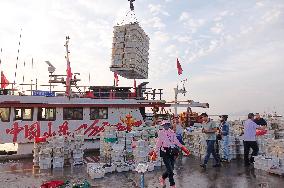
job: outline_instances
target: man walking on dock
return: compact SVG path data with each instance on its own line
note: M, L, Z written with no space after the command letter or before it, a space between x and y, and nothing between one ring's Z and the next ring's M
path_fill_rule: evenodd
M200 165L201 167L205 169L209 159L211 155L212 154L215 160L215 165L214 163L213 167L220 167L220 161L216 153L215 149L216 135L217 129L217 125L212 121L211 121L206 113L202 113L201 116L203 120L203 127L202 132L205 133L206 140L207 144L207 150L206 155L204 161L204 163Z

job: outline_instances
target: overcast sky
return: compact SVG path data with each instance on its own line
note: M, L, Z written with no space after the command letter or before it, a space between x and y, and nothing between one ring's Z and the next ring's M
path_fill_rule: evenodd
M139 82L150 81L149 87L165 89L165 97L169 102L174 99L173 87L183 79L188 78L187 87L189 91L185 97L180 97L181 100L190 99L211 104L209 114L221 114L244 115L250 111L254 112L275 111L284 114L284 0L278 0L157 0L135 0L135 10L138 21L150 38L149 80L139 80ZM123 21L129 8L128 0L0 0L0 48L4 49L0 55L2 62L0 69L4 71L9 81L13 83L16 63L19 35L22 34L16 82L21 84L23 74L27 82L38 77L40 84L46 84L48 80L47 66L43 61L48 60L57 67L56 73L65 74L66 67L64 43L66 34L70 36L70 56L72 71L81 73L82 85L113 85L113 74L110 70L113 26ZM182 76L177 76L176 63L177 56L184 70ZM134 82L120 77L120 85L125 86L134 84ZM31 61L34 57L34 68L31 70ZM89 72L91 72L91 84L88 80ZM44 90L48 88L40 88Z

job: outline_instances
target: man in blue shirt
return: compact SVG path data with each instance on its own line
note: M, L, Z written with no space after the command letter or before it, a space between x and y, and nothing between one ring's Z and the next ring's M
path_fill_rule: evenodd
M228 162L230 160L229 155L229 123L227 121L228 115L224 115L220 116L221 120L220 118L221 125L220 123L220 129L221 129L220 133L222 136L223 151L224 156L222 160L226 162Z
M265 127L261 127L254 122L254 115L253 113L249 113L248 115L248 119L244 122L244 144L244 158L245 166L249 166L250 164L254 162L254 156L257 156L258 154L259 148L256 139L256 129L265 129ZM250 149L251 147L253 151L250 158L249 157Z

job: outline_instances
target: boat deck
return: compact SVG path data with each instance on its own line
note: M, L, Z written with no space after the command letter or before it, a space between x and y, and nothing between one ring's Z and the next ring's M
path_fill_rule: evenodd
M242 161L233 161L229 164L225 164L220 168L213 168L210 163L206 171L202 170L199 166L200 160L193 157L183 158L177 160L176 167L176 175L175 177L177 188L204 188L208 187L213 188L218 187L227 188L245 188L258 187L281 188L284 184L284 178L277 175L273 175L263 171L243 167ZM126 188L139 187L140 179L140 175L135 172L117 173L108 174L102 179L91 180L86 173L86 165L73 167L64 168L64 170L58 169L51 171L47 170L43 171L36 170L32 168L32 159L25 161L12 161L0 165L0 187L11 187L15 188L32 187L39 187L42 182L49 180L69 180L74 181L87 179L91 183L92 187L109 188L109 187L118 188ZM148 172L145 176L145 186L149 188L161 187L159 185L158 178L165 169L165 167L161 168L157 168L152 172ZM88 157L88 161L95 157ZM169 183L167 181L167 187L169 187Z

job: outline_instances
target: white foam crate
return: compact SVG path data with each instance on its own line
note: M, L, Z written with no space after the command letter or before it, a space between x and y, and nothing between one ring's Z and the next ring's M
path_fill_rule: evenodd
M51 163L39 163L40 170L41 169L50 169L51 167Z
M130 167L127 165L123 165L125 166L118 166L116 167L116 171L120 173L121 172L126 172L130 170Z
M91 178L92 179L99 179L104 177L105 176L105 172L103 171L97 172L91 171L89 174L89 175Z
M64 162L53 162L53 168L63 168L64 166Z
M152 172L150 171L154 171L155 164L152 162L151 163L147 163L148 166L147 171Z

